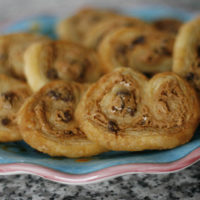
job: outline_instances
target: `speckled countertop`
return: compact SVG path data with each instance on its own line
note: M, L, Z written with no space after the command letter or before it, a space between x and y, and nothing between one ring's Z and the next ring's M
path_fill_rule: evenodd
M33 175L20 175L0 176L0 200L51 200L56 199L66 200L77 199L84 200L88 199L119 200L127 200L131 199L136 200L183 200L200 200L200 161L190 167L179 172L171 174L161 174L157 175L139 174L128 175L89 185L77 186L66 185L55 183ZM0 0L0 21L9 21L22 18L30 15L34 15L44 13L54 13L60 16L65 16L68 11L70 12L85 3L90 4L98 1L86 0L41 0L14 0ZM166 1L162 0L148 0L149 5L151 3L167 4L177 8L181 7L184 9L197 11L200 7L200 2L197 0L181 0L177 1L171 0ZM102 6L105 1L109 7L119 5L128 6L129 4L137 6L138 2L141 4L146 4L147 0L143 0L139 1L135 0L124 0L122 5L122 0L103 0L101 2Z
M31 175L22 175L0 176L0 200L58 200L72 200L76 199L85 200L90 200L94 199L99 200L147 200L200 200L200 161L194 165L177 173L168 174L152 175L143 174L127 175L98 183L80 186L65 185L56 183Z

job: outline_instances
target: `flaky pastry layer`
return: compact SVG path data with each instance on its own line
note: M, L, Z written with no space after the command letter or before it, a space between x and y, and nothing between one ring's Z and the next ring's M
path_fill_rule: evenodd
M25 51L32 43L40 41L45 41L50 40L48 37L36 34L26 33L12 33L14 34L2 35L0 37L0 56L1 54L0 61L0 70L1 74L2 72L6 74L11 75L18 78L24 79L24 53Z
M71 42L63 41L47 41L43 42L39 42L32 45L27 49L24 56L25 66L25 72L26 78L31 88L35 91L39 90L41 87L50 81L59 79L62 80L81 82L93 82L97 80L101 76L102 72L101 66L98 58L95 52L77 44Z
M57 33L60 39L74 41L72 42L82 43L83 38L84 38L86 33L90 31L90 28L103 21L105 21L110 18L113 17L117 16L117 14L113 12L105 10L101 10L90 8L84 8L74 15L68 18L63 20L59 22L56 29L57 31Z
M74 119L74 113L83 93L84 93L87 88L87 85L70 82L59 81L55 81L47 84L36 93L30 98L28 100L21 109L18 118L18 123L21 134L24 140L31 146L41 152L46 153L52 156L80 157L92 156L100 153L106 151L105 148L95 143L88 140L85 134L79 126L78 122Z
M120 15L118 16L112 17L107 19L107 20L97 23L97 24L90 28L90 31L87 31L83 40L83 44L88 47L97 50L98 48L98 47L103 39L110 33L115 30L122 27L135 27L142 28L148 26L146 23L139 19L133 17L121 16Z
M18 114L18 110L20 109L24 102L31 94L31 92L27 84L2 74L0 74L0 141L3 142L9 142L14 141L21 140L21 136L17 126L16 118Z
M168 72L158 74L149 80L143 75L128 68L118 68L117 70L104 76L98 81L90 87L84 96L77 109L75 115L80 124L81 129L85 131L89 139L111 150L130 151L139 151L149 149L170 149L188 142L192 137L196 128L199 123L200 115L200 110L198 100L195 91L191 88L187 82L174 73Z
M154 73L167 71L171 71L174 39L174 35L162 32L161 32L149 27L140 28L136 27L130 28L121 28L116 30L112 32L104 38L99 47L98 52L104 68L106 72L110 72L114 69L118 67L129 67L145 73Z
M200 17L197 18L192 20L186 23L181 27L176 39L174 47L173 66L173 71L175 72L184 78L191 83L193 87L197 90L198 94L200 94Z

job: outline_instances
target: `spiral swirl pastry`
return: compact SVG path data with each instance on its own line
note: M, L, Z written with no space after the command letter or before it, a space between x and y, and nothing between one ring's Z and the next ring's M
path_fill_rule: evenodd
M40 41L46 41L50 39L45 36L28 33L12 33L14 34L2 35L0 37L0 72L9 75L11 75L18 78L24 79L24 60L23 56L25 51L29 45L35 42Z
M26 78L31 88L35 91L39 89L48 82L57 79L67 80L71 81L71 80L79 82L92 82L97 80L100 76L102 72L96 53L81 46L74 43L69 42L65 41L46 41L44 42L39 42L34 44L29 47L25 53L24 57L25 61L25 70Z
M161 19L154 21L152 25L153 25L153 27L160 31L162 31L176 35L178 33L179 29L183 23L180 20L172 18L165 18Z
M21 136L19 131L17 125L16 119L18 111L24 102L26 98L30 96L31 92L28 86L24 83L18 80L14 79L2 74L0 74L0 142L9 142L14 141L21 140Z
M193 87L197 90L197 91L200 96L200 17L188 22L181 27L178 35L177 36L174 47L173 66L173 71L175 72L184 78L191 83Z
M87 85L72 82L70 83L62 81L52 81L46 85L42 88L30 98L28 100L24 105L20 111L18 119L18 122L22 137L28 144L39 151L46 153L52 156L80 157L96 155L104 151L106 149L88 140L85 134L79 126L78 122L74 119L74 113L83 93L87 89Z
M102 61L103 66L105 71L108 72L112 71L114 68L123 66L133 68L145 73L153 73L167 71L171 70L172 60L172 55L174 40L174 36L163 32L156 31L154 28L144 28L122 28L118 29L107 35L101 43L98 50L99 55Z
M81 126L82 130L84 130L90 140L94 141L107 148L112 150L133 151L139 151L149 149L169 149L185 143L189 141L193 135L196 128L199 122L200 114L200 110L198 100L195 91L191 88L187 82L174 73L170 72L166 72L155 75L152 79L148 80L145 76L129 68L119 68L111 73L105 75L98 81L89 88L78 107L75 115Z
M136 18L131 17L119 16L115 16L117 17L112 17L106 20L99 23L98 23L89 30L85 35L83 42L84 45L90 48L97 50L99 45L103 39L104 38L111 32L118 28L123 27L137 27L142 28L148 25L144 22Z
M57 33L60 39L74 41L72 42L82 43L82 39L84 38L86 32L89 32L90 28L97 24L110 18L113 17L117 16L117 14L113 12L105 10L101 10L89 8L86 8L82 9L77 13L75 15L63 20L59 23L58 24L56 29L57 31Z

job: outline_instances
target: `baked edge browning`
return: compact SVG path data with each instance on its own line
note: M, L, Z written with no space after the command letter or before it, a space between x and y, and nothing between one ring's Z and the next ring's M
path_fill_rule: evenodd
M50 155L51 156L65 156L71 158L82 157L86 157L96 155L101 153L107 151L105 148L97 144L90 141L85 137L85 139L80 139L80 141L74 141L74 138L72 141L66 142L68 144L60 143L57 141L51 140L50 138L44 137L40 130L35 129L33 130L29 124L31 124L33 119L31 116L33 111L30 108L34 102L34 96L38 95L39 94L48 87L54 84L59 83L67 83L63 81L54 81L46 85L42 88L25 102L25 103L20 110L17 120L21 134L23 138L30 146L39 151ZM74 83L78 85L80 84Z
M134 151L153 150L157 150L170 149L175 147L186 143L192 138L193 134L199 123L200 117L200 110L199 103L197 99L197 96L195 92L188 83L179 77L184 83L186 88L190 91L191 96L195 98L194 105L194 110L193 119L190 120L184 128L177 132L161 134L156 131L151 131L147 134L143 134L136 131L134 135L127 135L115 134L97 126L93 123L91 123L90 119L86 115L86 110L89 109L85 107L85 102L90 98L88 94L92 94L92 91L97 90L98 87L101 87L102 82L106 80L112 73L110 73L101 78L97 83L92 85L85 94L83 98L76 111L75 116L80 124L81 129L85 131L89 139L100 144L101 145L109 149L119 151ZM153 79L159 76L164 76L170 74L175 74L171 72L166 72L158 75ZM125 70L123 69L117 69L120 70Z

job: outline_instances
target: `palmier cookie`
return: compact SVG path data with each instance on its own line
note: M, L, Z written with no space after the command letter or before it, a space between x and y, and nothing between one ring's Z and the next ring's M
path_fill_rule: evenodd
M2 74L0 74L0 142L7 142L16 141L21 139L21 136L18 129L16 119L18 111L26 99L28 97L32 94L28 86L24 83L18 80L14 79Z
M117 14L113 12L105 10L101 10L89 8L85 8L83 9L82 9L77 13L75 15L63 20L59 23L58 24L56 29L57 31L57 33L60 39L74 41L72 42L82 43L82 39L84 38L85 33L89 31L91 27L92 27L98 23L106 20L110 18L110 17L114 17L118 15Z
M180 75L181 76L191 83L196 89L199 95L200 95L200 17L188 22L181 27L178 35L177 36L174 47L173 66L173 71Z
M80 157L90 156L98 154L106 150L102 147L93 142L89 141L77 122L74 118L74 113L83 93L87 89L87 85L77 83L60 81L52 81L46 85L42 88L29 99L24 105L20 111L18 119L18 122L22 137L29 145L41 152L46 153L52 156Z
M94 49L98 49L98 47L101 42L106 36L109 33L120 27L137 27L142 28L146 26L147 26L147 24L141 20L138 19L133 17L117 16L116 17L112 17L102 22L98 23L89 30L91 31L86 32L85 37L83 40L83 44L88 47Z
M48 40L50 39L45 36L28 33L12 33L14 34L5 35L1 35L0 38L0 71L5 73L8 74L16 76L16 77L24 79L24 61L23 56L25 51L29 45L35 42L40 41Z
M170 149L188 142L192 137L196 128L199 123L200 111L198 100L195 92L188 83L173 72L166 72L155 75L152 79L148 80L145 76L129 68L118 68L113 72L105 75L88 89L77 109L75 115L80 124L81 129L86 133L89 139L111 150L130 151L153 150Z
M97 80L100 76L102 72L101 71L99 62L95 52L94 52L74 43L69 42L65 41L49 41L47 42L42 42L36 43L30 46L25 53L24 60L25 58L25 70L26 78L31 88L35 91L39 89L48 82L53 80L58 79L80 82L92 82Z
M98 52L102 62L102 66L104 67L105 72L111 72L114 68L123 66L128 67L139 70L140 72L149 73L154 73L166 71L170 71L172 63L172 55L174 40L174 36L166 33L157 31L150 28L145 28L141 29L135 28L120 28L106 36L99 46Z
M153 27L160 31L162 31L176 35L178 33L179 29L183 23L180 20L172 18L162 18L164 19L160 19L156 20L152 23Z

